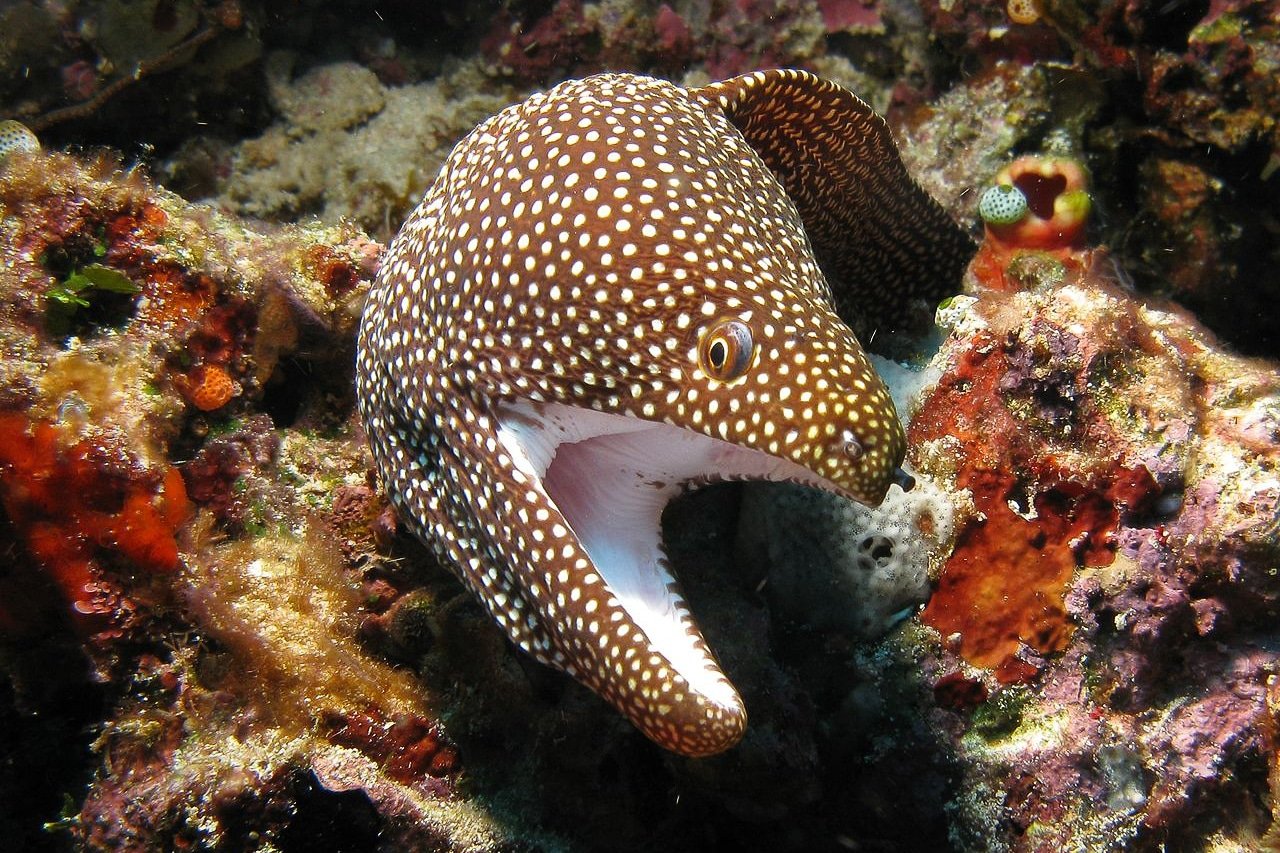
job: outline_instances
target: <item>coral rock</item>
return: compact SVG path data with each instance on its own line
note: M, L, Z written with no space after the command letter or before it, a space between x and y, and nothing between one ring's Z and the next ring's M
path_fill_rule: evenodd
M56 428L48 422L32 423L21 414L0 415L0 469L4 475L0 497L6 514L25 544L34 563L57 587L82 630L89 634L113 634L129 627L132 605L120 600L126 594L127 580L107 567L113 554L134 571L169 574L180 566L175 531L188 520L191 510L181 477L174 469L158 472L143 471L121 448L82 442L64 448ZM4 620L15 626L22 623L23 614L7 613Z
M864 640L879 637L928 597L929 581L941 564L954 539L954 511L946 494L929 484L920 481L909 493L893 487L880 507L871 508L801 487L750 485L743 502L738 548L759 573L768 577L765 593L777 614L814 630L838 632Z
M179 386L185 396L197 409L207 412L216 410L226 405L239 393L239 387L224 368L215 364L206 364L198 366L180 379Z
M1054 848L1171 842L1199 846L1209 837L1247 837L1266 828L1266 814L1254 814L1243 828L1223 821L1220 802L1266 801L1270 719L1261 676L1280 659L1254 642L1254 631L1275 617L1280 582L1260 569L1280 557L1275 521L1280 491L1274 472L1280 459L1280 385L1275 366L1233 356L1186 314L1166 304L1143 302L1118 283L1113 261L1102 251L1073 250L1069 263L1022 263L1013 292L991 288L989 268L975 260L969 282L978 299L961 299L947 314L952 333L934 363L942 376L920 401L909 431L918 468L969 497L978 513L963 528L921 621L938 632L938 652L923 665L951 674L935 683L934 700L942 707L971 714L971 733L959 740L964 777L971 790L1008 790L1004 799L959 798L957 838L976 831L976 845L1033 850L1027 836L992 838L992 820L1007 820ZM992 692L980 706L955 690L966 664L990 670L980 680ZM1017 706L1017 716L994 728L989 723L1000 708Z

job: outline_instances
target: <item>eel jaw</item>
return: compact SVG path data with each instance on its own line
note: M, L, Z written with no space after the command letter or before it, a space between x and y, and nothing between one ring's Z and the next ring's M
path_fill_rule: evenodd
M515 399L498 404L499 441L525 476L540 484L593 564L608 591L647 638L651 650L662 657L687 684L692 696L746 722L741 699L710 653L667 567L661 539L661 515L668 502L685 488L722 480L762 480L798 482L848 496L839 486L790 461L672 425L561 404ZM589 685L606 696L621 688L589 677L592 667L584 662L573 667ZM737 736L714 751L731 746Z

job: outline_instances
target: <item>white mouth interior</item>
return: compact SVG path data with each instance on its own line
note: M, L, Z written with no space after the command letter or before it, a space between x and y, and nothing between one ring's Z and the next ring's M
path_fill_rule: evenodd
M700 637L695 626L683 614L662 551L660 516L667 503L687 485L732 478L801 482L833 492L841 489L795 463L675 426L554 403L539 403L521 399L501 404L499 415L499 440L524 473L540 481L593 562L600 577L653 644L696 691L726 706L737 703L735 693L712 659L695 643Z

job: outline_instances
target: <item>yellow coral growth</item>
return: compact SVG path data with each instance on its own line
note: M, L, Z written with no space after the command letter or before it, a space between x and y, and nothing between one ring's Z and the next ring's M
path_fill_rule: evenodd
M360 713L376 707L386 716L424 713L420 690L410 675L364 653L355 638L360 600L357 589L344 573L337 548L319 532L309 528L299 535L288 531L198 548L188 559L189 603L200 626L234 655L240 667L233 691L263 706L274 718L275 724L287 735L306 733L325 712ZM197 525L209 530L209 520L201 519Z
M1011 21L1018 24L1032 24L1039 20L1041 12L1037 0L1007 0L1007 12Z

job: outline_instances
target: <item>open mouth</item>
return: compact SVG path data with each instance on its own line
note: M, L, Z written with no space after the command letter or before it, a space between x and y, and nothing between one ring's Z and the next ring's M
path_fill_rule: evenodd
M793 462L668 424L559 404L516 399L499 405L499 440L523 473L537 481L562 514L569 531L590 558L598 574L649 641L689 683L692 689L727 707L739 701L707 650L668 568L661 540L661 515L668 502L681 491L707 483L732 480L794 481L849 497L847 491Z

